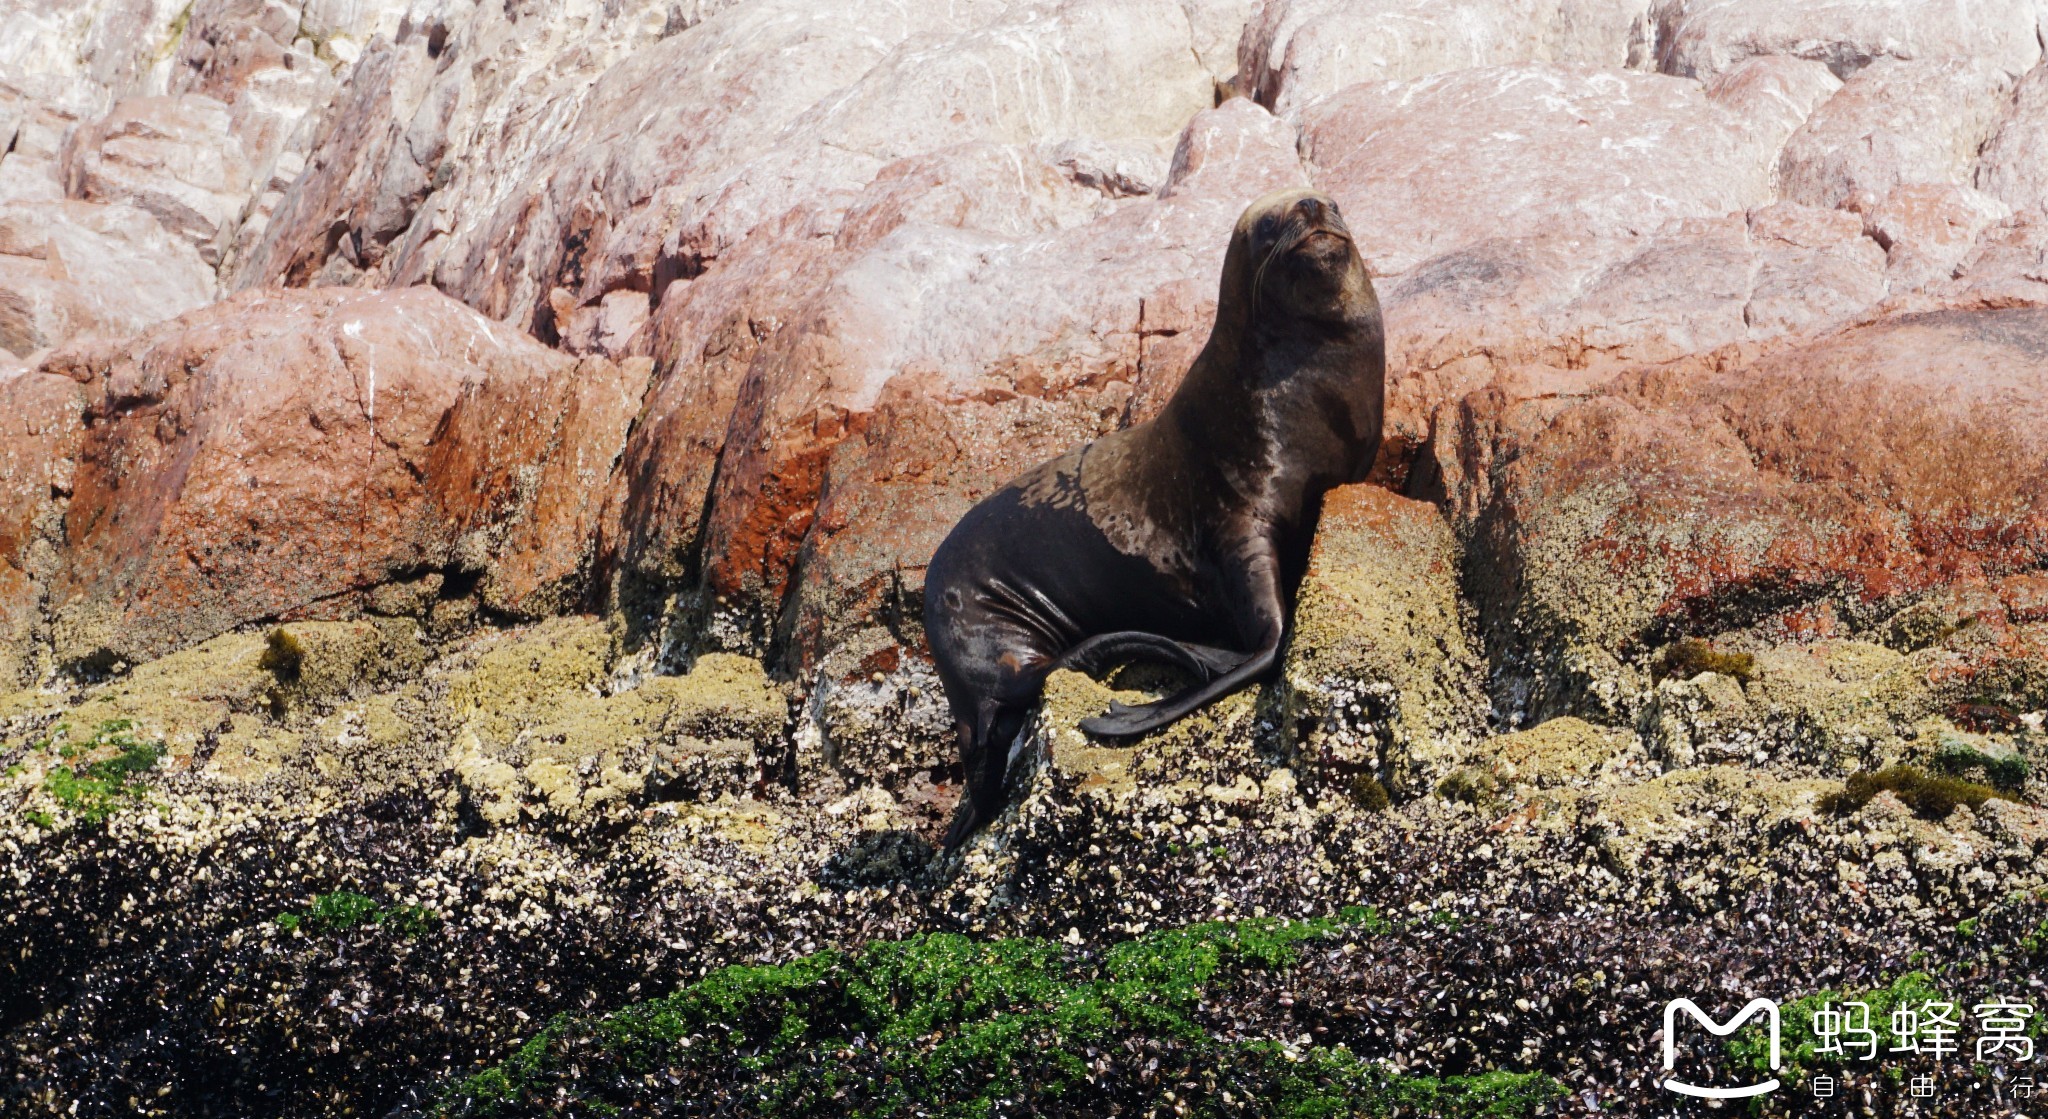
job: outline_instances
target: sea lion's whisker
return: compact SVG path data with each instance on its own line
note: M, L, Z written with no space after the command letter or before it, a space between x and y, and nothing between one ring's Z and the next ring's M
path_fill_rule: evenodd
M1296 224L1279 240L1272 246L1255 271L1251 294L1252 305L1256 307L1261 304L1263 281L1267 269L1275 259L1283 256L1294 248L1312 232L1302 225Z

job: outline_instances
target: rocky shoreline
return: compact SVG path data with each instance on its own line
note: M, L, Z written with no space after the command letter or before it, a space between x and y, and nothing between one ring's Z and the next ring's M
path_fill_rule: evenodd
M1661 1115L1658 1005L1780 999L1791 1031L1820 995L2042 998L2048 865L2048 235L2046 18L2034 1L1503 0L847 0L0 0L0 1110L10 1115L958 1114ZM1076 725L1116 696L1173 686L1152 669L1056 678L1022 739L1010 811L954 856L932 851L960 792L949 722L919 627L925 561L961 512L1025 466L1156 413L1207 336L1226 233L1248 199L1301 185L1341 203L1389 325L1388 441L1368 483L1332 494L1277 678L1132 745L1090 740ZM1877 1074L1798 1051L1763 1114L2020 1115L2015 1063L1897 1060ZM1684 1059L1736 1077L1756 1055L1697 1041ZM1942 1073L1933 1102L1901 1096L1896 1076Z

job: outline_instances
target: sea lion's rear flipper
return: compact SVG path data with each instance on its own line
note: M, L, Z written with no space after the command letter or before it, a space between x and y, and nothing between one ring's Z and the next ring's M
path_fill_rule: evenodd
M1234 670L1252 655L1200 644L1176 641L1156 634L1140 631L1118 631L1089 638L1062 654L1055 667L1069 668L1095 676L1108 667L1134 659L1152 659L1176 665L1196 675L1203 684Z
M1249 656L1233 670L1206 683L1189 688L1164 699L1135 707L1113 701L1106 714L1080 721L1079 728L1090 734L1119 737L1141 735L1167 725L1203 706L1254 682L1278 661L1278 643Z

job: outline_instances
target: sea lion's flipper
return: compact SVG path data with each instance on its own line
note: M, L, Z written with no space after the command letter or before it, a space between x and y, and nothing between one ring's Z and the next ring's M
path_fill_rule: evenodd
M1059 657L1056 667L1070 668L1092 675L1116 664L1135 659L1153 659L1177 665L1193 673L1204 683L1226 674L1252 655L1200 644L1176 641L1159 635L1141 631L1120 631L1091 637Z
M952 851L963 843L980 825L981 819L971 796L963 796L957 804L955 813L941 844L943 850Z
M1135 707L1113 703L1108 713L1081 721L1080 728L1090 734L1124 737L1142 734L1158 729L1215 700L1232 693L1258 680L1277 664L1284 631L1284 611L1277 578L1278 564L1270 539L1251 539L1240 555L1243 565L1235 574L1240 582L1238 598L1245 615L1247 633L1257 635L1258 649L1223 674L1164 699Z
M1013 741L1022 727L1025 710L1007 706L995 699L982 699L977 705L975 720L971 726L963 720L955 724L961 736L966 789L944 840L945 850L954 849L984 823L995 818L1003 809L1008 760Z
M1079 725L1084 732L1097 735L1123 737L1147 733L1169 724L1211 702L1230 694L1255 681L1277 662L1278 646L1251 654L1233 670L1204 684L1189 688L1164 699L1139 706L1130 706L1114 701L1104 715L1083 719Z

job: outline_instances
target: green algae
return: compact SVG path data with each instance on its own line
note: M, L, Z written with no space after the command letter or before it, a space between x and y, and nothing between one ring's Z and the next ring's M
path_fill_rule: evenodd
M1169 1102L1176 1077L1201 1076L1196 1114L1261 1114L1299 1119L1422 1113L1443 1116L1527 1116L1562 1090L1546 1076L1497 1072L1445 1079L1400 1075L1340 1048L1212 1037L1197 1011L1238 983L1269 981L1292 965L1302 944L1348 929L1372 933L1388 927L1379 914L1357 907L1327 919L1215 922L1161 930L1089 954L1059 941L1027 937L982 941L951 933L928 933L851 952L825 951L783 964L724 967L666 997L638 1003L599 1018L559 1017L502 1063L452 1085L440 1104L442 1115L485 1116L530 1111L631 1109L659 1069L675 1082L727 1082L748 1115L990 1115L1007 1099L1020 1096L1043 1104L1089 1100L1097 1089L1098 1057L1134 1044L1181 1061L1156 1089Z
M58 727L51 737L38 744L41 749L54 749L65 762L51 766L44 776L44 791L75 817L89 824L101 824L122 808L140 803L148 786L141 776L154 769L167 751L160 741L135 736L133 721L118 719L102 722L90 737L72 742L68 725ZM55 826L55 819L48 812L30 812L27 818L47 830Z
M339 890L318 896L304 911L280 913L274 923L287 932L303 931L318 934L339 933L367 925L383 926L408 939L424 934L440 923L440 915L422 906L407 904L385 907L366 895L347 890Z

